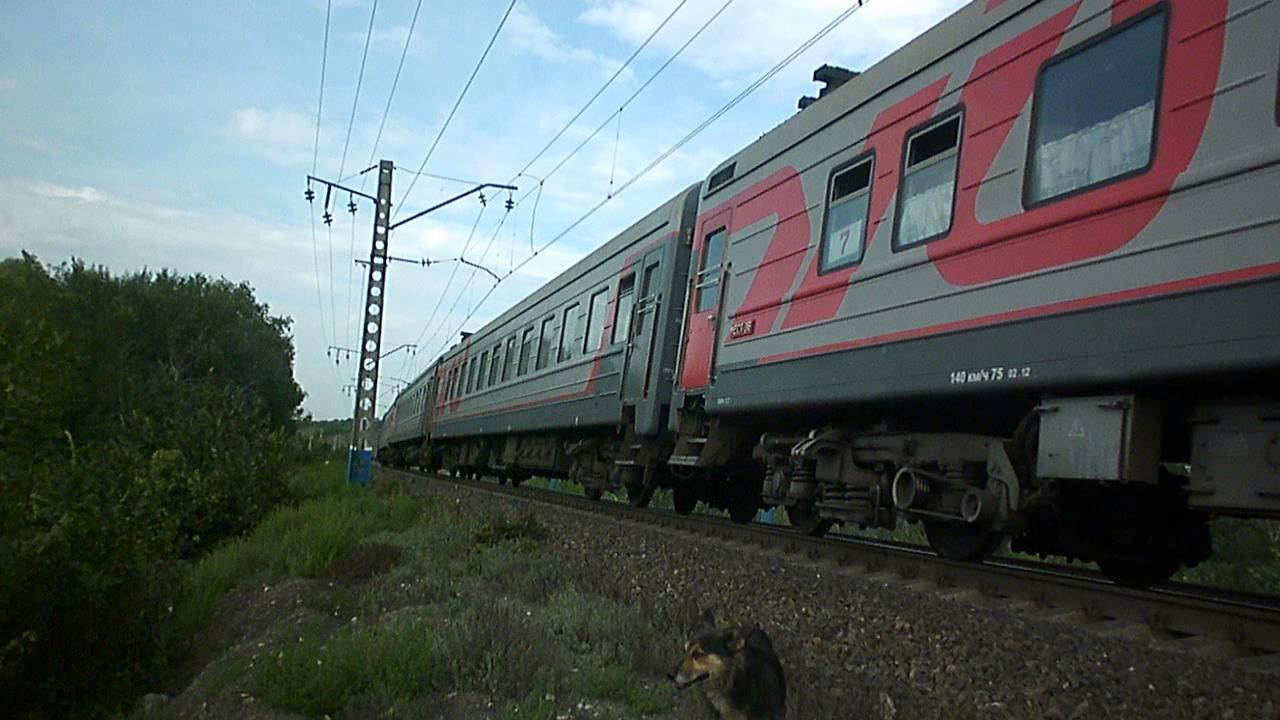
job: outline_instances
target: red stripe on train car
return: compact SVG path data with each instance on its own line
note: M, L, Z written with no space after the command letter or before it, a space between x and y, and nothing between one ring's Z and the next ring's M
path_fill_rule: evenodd
M990 72L1018 49L1007 45L981 58L961 98L968 108L970 128L993 126L1009 116L1010 122L982 138L969 138L970 148L963 148L954 228L948 237L928 245L928 255L946 281L959 287L984 283L1094 258L1121 249L1143 231L1163 208L1175 181L1190 165L1207 126L1223 54L1227 0L1198 0L1173 3L1170 13L1170 27L1153 168L1144 174L1112 184L1101 192L1088 192L988 224L977 220L977 195L1012 127L1012 117L1025 108L1040 64L1054 53L1051 44L1014 60L997 76ZM1120 23L1158 4L1159 0L1134 0L1115 4L1113 22ZM1008 97L1007 72L1017 73L1017 97ZM1027 45L1023 35L1013 45ZM1060 15L1049 23L1061 23Z
M932 116L951 78L948 74L909 97L885 109L876 117L863 148L852 155L856 156L870 150L875 152L874 168L875 176L872 186L866 246L870 249L881 227L892 233L892 225L882 223L896 193L903 146L902 137L907 128L925 121ZM835 316L846 295L850 280L860 268L860 264L819 276L820 252L815 252L799 288L790 300L782 326L785 329L829 319Z

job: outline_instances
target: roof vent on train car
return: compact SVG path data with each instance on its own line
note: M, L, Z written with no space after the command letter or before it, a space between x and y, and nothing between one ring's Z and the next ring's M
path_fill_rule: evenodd
M824 84L817 97L807 96L801 97L798 102L798 109L802 111L848 81L858 76L860 72L832 65L824 64L813 72L813 80Z
M728 183L733 179L736 168L736 161L730 163L712 174L708 180L707 185L707 192L709 193Z

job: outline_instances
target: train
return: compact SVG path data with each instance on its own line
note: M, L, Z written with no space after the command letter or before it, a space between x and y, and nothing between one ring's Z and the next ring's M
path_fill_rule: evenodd
M1142 588L1211 556L1213 517L1280 517L1280 60L1280 3L1255 0L975 0L864 72L843 72L829 90L495 319L462 338L400 393L384 418L378 461L520 482L533 475L573 479L595 497L610 489L643 506L662 487L682 514L703 503L746 523L762 508L784 508L795 531L820 536L835 525L879 529L919 522L933 550L953 560L983 560L1008 539L1014 551L1093 562L1114 581Z

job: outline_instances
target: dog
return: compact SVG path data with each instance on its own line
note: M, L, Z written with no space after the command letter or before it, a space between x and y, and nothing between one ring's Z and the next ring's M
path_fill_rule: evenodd
M786 720L786 685L782 665L767 634L759 628L728 627L718 630L710 613L705 613L703 617L706 627L685 644L683 658L668 677L681 691L700 683L709 702L723 720Z

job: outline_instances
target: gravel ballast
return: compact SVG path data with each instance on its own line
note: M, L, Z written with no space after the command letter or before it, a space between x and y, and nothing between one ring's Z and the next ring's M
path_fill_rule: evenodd
M1275 677L1241 670L1226 663L1160 649L1153 643L1100 636L1066 623L1040 620L966 596L915 588L778 552L499 496L441 481L414 479L415 490L446 497L468 515L533 512L551 531L549 542L578 581L607 588L647 608L655 620L672 623L672 664L677 660L685 630L672 618L688 618L694 608L708 608L727 621L761 626L771 637L786 669L792 720L815 718L1278 718L1280 685Z

